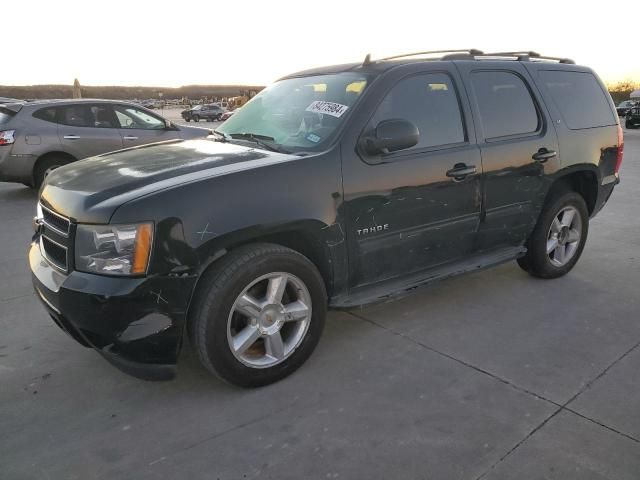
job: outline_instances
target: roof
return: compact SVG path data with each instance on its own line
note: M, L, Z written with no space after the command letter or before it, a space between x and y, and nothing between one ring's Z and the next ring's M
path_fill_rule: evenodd
M429 62L447 62L455 60L464 61L490 61L510 62L517 61L550 62L558 64L576 64L571 60L567 58L543 56L536 52L528 51L485 53L475 49L466 49L464 50L444 50L419 52L399 55L378 59L371 59L371 55L367 55L363 62L359 62L320 67L301 71L283 77L279 80L290 78L347 72L351 71L376 75L384 72L400 65Z

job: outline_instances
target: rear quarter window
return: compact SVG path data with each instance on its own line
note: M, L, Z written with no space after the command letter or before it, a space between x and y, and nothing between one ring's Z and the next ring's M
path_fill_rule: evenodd
M547 90L551 95L554 102L558 108L568 128L576 130L590 128L615 125L617 122L606 94L593 74L586 72L582 72L551 70L541 70L540 76Z
M13 117L14 116L13 112L12 112L8 110L0 109L0 125L3 125L9 123L9 122Z
M56 112L55 108L51 107L52 108L45 108L38 110L33 113L33 117L42 120L54 123L56 122Z

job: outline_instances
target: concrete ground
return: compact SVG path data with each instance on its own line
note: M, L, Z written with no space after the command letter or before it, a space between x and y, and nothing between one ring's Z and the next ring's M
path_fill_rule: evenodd
M586 250L573 272L560 280L546 281L530 278L513 263L437 284L395 301L347 313L331 313L325 333L315 354L296 374L274 385L256 390L239 390L211 378L186 350L175 381L163 383L142 382L117 371L94 352L79 346L52 323L32 292L25 254L35 208L36 194L20 185L0 184L0 384L0 479L233 479L256 478L289 479L558 479L639 479L640 473L640 316L640 132L627 130L622 180L604 211L592 223Z

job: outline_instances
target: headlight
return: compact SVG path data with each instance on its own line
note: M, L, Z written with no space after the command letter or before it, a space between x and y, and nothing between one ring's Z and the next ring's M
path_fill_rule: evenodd
M115 275L138 275L146 273L150 255L153 237L153 226L150 222L141 224L121 225L78 225L76 232L75 245L75 266L77 270L92 273Z

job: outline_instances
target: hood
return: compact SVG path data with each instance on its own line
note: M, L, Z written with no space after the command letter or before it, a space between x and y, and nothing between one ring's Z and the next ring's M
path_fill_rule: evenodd
M94 223L107 223L117 208L128 201L164 189L209 178L287 161L297 157L290 155L260 150L242 146L202 139L185 141L181 140L143 146L102 155L75 162L57 169L50 173L46 180L41 193L42 203L77 222Z

